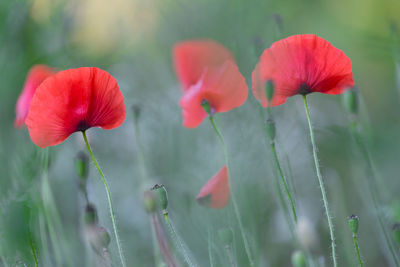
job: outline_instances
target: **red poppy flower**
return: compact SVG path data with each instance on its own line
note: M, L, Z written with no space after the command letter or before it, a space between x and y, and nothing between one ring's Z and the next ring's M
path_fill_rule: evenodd
M304 95L314 92L318 92L328 94L339 94L348 88L353 87L354 83L352 75L351 61L342 51L334 47L327 41L314 35L308 34L303 35L295 35L276 42L261 55L260 60L252 74L253 82L253 92L256 98L261 101L263 107L280 105L285 102L288 97L298 94ZM265 91L265 85L268 81L272 81L274 88L274 93L271 101L268 104Z
M14 123L15 127L21 127L25 124L25 120L28 114L29 109L31 100L38 86L48 77L56 73L53 69L45 65L34 65L30 70L28 74L22 91L17 101L16 106L16 118Z
M224 208L228 204L229 200L230 193L228 177L227 166L223 166L219 172L214 176L205 184L196 198L199 204L212 208L219 209Z
M232 109L240 106L246 101L248 93L248 89L244 78L238 68L232 55L227 48L211 40L200 40L196 41L189 41L178 43L174 48L173 54L177 75L183 87L183 95L179 103L183 109L184 126L190 128L194 128L200 125L204 118L208 116L201 105L203 100L207 100L213 114L217 112L226 112Z
M62 71L46 79L38 88L32 100L26 123L28 127L32 141L42 148L59 144L76 131L84 131L92 127L100 127L104 129L112 129L120 126L123 122L125 118L125 111L124 98L115 79L107 72L98 68L90 67L85 67Z

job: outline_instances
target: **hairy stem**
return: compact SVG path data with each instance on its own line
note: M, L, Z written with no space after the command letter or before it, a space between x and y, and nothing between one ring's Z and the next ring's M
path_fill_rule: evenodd
M126 263L122 248L121 243L119 236L116 222L115 215L112 202L111 195L108 184L104 175L94 155L87 139L86 133L83 131L82 133L86 146L94 164L96 168L99 173L104 184L107 196L109 207L110 214L113 226L114 234L116 239L120 260L123 267L126 267Z
M319 184L321 191L322 196L329 227L331 243L332 255L334 267L337 267L336 248L334 228L331 216L325 187L324 182L322 178L317 151L311 119L308 105L306 96L303 94L304 105L308 122L313 153L315 167Z
M246 235L244 229L240 214L235 195L234 190L232 186L232 177L229 175L231 174L228 154L227 147L225 143L224 139L217 126L214 120L214 117L210 115L209 118L213 128L217 135L220 141L223 148L224 155L226 163L228 175L229 186L231 189L231 198L235 215L238 222L239 228L240 229L244 244L247 256L251 267L255 265L254 261L251 255L250 246Z

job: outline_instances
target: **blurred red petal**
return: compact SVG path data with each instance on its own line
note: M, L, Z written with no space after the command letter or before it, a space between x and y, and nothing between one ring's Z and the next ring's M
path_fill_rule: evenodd
M351 63L350 59L340 50L334 47L328 42L321 38L311 34L295 35L276 42L261 55L260 60L252 74L253 82L253 93L263 106L275 106L284 103L288 97L298 94L304 94L314 92L318 92L328 94L340 94L346 89L354 86ZM274 84L274 94L271 103L267 103L264 87L265 83L271 79Z
M217 42L210 40L193 40L189 41L181 42L175 45L173 49L173 58L177 75L183 87L184 91L189 89L192 85L197 83L206 67L218 67L228 60L235 61L229 50Z
M16 117L14 123L15 127L21 127L25 124L25 120L28 114L30 103L35 92L38 86L47 78L57 72L55 70L45 65L35 65L29 71L22 91L17 101L16 106Z
M206 67L198 82L190 87L184 93L180 101L180 104L183 109L184 125L189 128L193 128L199 126L203 119L207 117L207 113L203 109L201 105L202 100L207 100L214 112L226 112L242 105L246 101L248 94L248 88L245 80L235 63L229 60L218 67Z
M98 68L90 67L74 69L62 71L46 79L39 87L34 95L26 122L29 130L32 141L40 147L44 147L56 145L62 142L72 133L78 131L83 131L91 127L100 127L104 129L112 129L120 126L123 122L125 118L125 111L124 98L115 79L105 71Z
M199 203L200 204L211 208L218 209L224 208L228 203L229 201L230 191L228 177L227 167L223 166L218 173L214 176L205 184L196 198Z

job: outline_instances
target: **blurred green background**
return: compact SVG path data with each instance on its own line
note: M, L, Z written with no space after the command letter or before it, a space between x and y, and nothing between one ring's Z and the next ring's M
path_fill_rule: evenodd
M28 225L38 212L35 197L40 186L38 150L30 140L27 129L14 129L15 104L29 69L33 64L46 64L59 69L93 66L105 69L117 79L125 98L127 117L122 127L111 131L92 129L88 132L90 143L110 183L123 245L129 266L154 266L153 249L149 219L142 206L142 193L156 182L164 184L168 191L170 216L200 266L209 266L207 232L210 226L214 232L223 227L233 227L235 234L234 251L240 266L247 266L241 238L230 206L220 211L210 210L198 205L194 200L202 185L224 165L223 153L214 132L206 121L198 128L191 130L182 127L181 110L178 104L181 93L173 68L171 57L172 46L178 41L196 38L211 38L228 47L236 57L239 68L250 86L252 71L263 49L282 37L302 33L314 33L326 39L346 53L352 59L354 76L361 96L361 119L366 138L381 176L381 182L388 188L381 208L386 215L388 229L396 220L393 208L399 201L400 178L398 164L400 149L399 133L400 53L400 2L395 0L339 0L335 1L249 0L116 0L111 2L98 0L1 0L0 8L0 249L2 260L13 266L24 263L33 267L33 259L30 253ZM232 166L232 180L247 233L259 266L290 266L290 256L296 247L291 240L276 194L272 157L263 132L258 104L250 92L248 100L242 107L216 116L227 142ZM309 97L324 178L326 182L336 228L339 266L357 266L350 232L347 226L347 216L355 212L360 218L359 240L362 254L367 266L390 266L384 245L380 242L378 226L365 189L365 163L355 149L347 129L348 119L338 96L315 94ZM313 165L305 115L300 97L293 97L285 104L273 109L277 125L277 149L287 175L291 177L291 186L294 190L298 214L308 230L307 234L312 240L310 249L322 266L331 266L328 229ZM86 266L84 260L90 251L85 250L81 235L83 199L78 190L74 162L77 152L85 149L80 134L74 134L65 142L51 149L52 156L49 177L66 238L61 240L75 266ZM112 230L105 193L99 176L91 164L89 183L89 197L98 207L101 224ZM131 108L134 104L140 108L139 128L150 180L142 184ZM216 250L216 266L229 266L222 246L214 235L213 240ZM33 238L38 247L41 266L47 264L42 257L43 249L34 232ZM110 249L113 262L119 266L113 235Z

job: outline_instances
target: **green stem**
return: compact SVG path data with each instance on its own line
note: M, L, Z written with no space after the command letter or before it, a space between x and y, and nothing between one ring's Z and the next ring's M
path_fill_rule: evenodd
M304 105L308 122L309 128L312 147L315 166L316 171L318 180L320 187L324 205L329 227L331 243L332 255L334 267L337 267L336 250L335 237L334 232L334 228L332 220L330 213L328 201L325 187L320 170L319 161L317 154L317 149L315 141L313 129L308 105L306 96L304 95L303 94Z
M120 240L116 223L115 215L112 203L111 195L108 184L104 175L94 155L87 139L87 137L85 131L82 131L82 133L86 146L94 164L96 168L99 173L104 184L107 196L109 207L110 214L113 226L114 234L116 239L120 260L123 267L126 267L125 257L124 257Z
M231 172L230 169L228 153L226 143L225 145L224 139L222 135L217 127L213 116L210 115L209 118L213 128L217 135L220 141L223 148L224 155L226 163L228 175L229 186L231 189L231 198L235 215L238 222L241 233L243 239L246 252L250 265L252 267L255 265L253 259L251 255L249 243L247 237L245 233L238 206L236 200L233 187L232 186L232 178L230 175Z
M284 176L278 157L275 144L275 141L271 141L271 144L270 144L274 159L275 163L277 168L283 185L290 204L292 212L293 218L296 224L297 224L297 216L295 208L293 199L289 190L288 185Z
M387 232L383 220L384 215L379 208L379 195L377 189L377 185L376 176L377 178L376 169L374 166L373 161L368 149L362 141L361 137L357 131L357 122L353 122L350 127L351 134L356 143L361 154L365 157L365 161L367 162L368 171L366 180L368 189L369 189L374 208L379 225L380 228L387 246L388 246L390 253L396 266L398 267L400 266L395 251L395 249Z
M34 257L35 265L37 267L39 266L38 261L36 250L34 245L32 235L30 229L29 231L29 241L33 257Z
M363 267L363 263L361 257L359 249L359 247L357 239L357 235L355 234L353 234L353 238L354 244L356 251L358 259L360 266L361 267Z
M211 230L209 226L208 233L208 250L210 265L210 267L214 267L214 263L212 249L212 241Z
M175 229L175 228L171 220L170 220L168 212L165 209L163 212L164 218L167 224L170 231L171 236L175 244L175 245L181 253L183 255L184 259L189 266L194 267L198 265L191 259L191 258L188 251L186 250L186 246L183 241L179 236Z
M142 182L143 183L147 177L146 163L145 160L144 150L141 143L140 136L139 124L138 117L135 113L134 116L134 126L135 142L137 147L138 159L140 167L141 172L141 176Z

